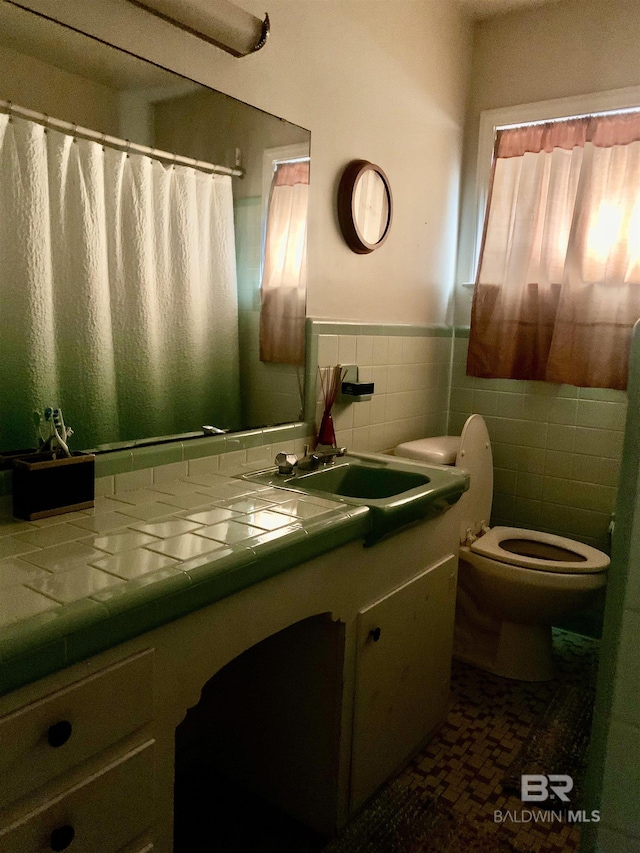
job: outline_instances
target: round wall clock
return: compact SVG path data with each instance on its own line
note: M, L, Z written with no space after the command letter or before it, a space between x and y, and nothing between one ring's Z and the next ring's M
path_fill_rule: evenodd
M345 169L338 188L338 218L345 241L351 250L360 254L370 253L381 246L388 236L392 219L392 195L387 177L380 167L368 161L362 160L353 160Z

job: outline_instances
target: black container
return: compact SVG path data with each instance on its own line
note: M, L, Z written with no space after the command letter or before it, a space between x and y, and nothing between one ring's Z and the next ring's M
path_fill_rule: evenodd
M70 457L53 458L51 453L24 456L13 460L13 513L16 517L29 520L34 520L63 513L91 508L95 503L95 455L76 452Z
M37 448L29 448L15 451L6 451L0 452L0 470L10 470L13 466L13 461L18 458L34 454L37 452Z

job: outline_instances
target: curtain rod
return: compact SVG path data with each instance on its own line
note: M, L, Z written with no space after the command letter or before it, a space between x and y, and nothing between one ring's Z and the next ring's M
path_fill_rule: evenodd
M519 122L501 125L496 125L496 130L504 130L517 129L523 127L530 127L548 124L558 123L576 120L595 118L603 118L616 115L631 114L640 112L638 107L628 107L615 109L589 112L559 117L529 121Z
M14 115L31 120L48 128L54 129L74 136L103 144L121 151L138 153L163 162L182 165L195 168L206 173L222 174L238 177L244 177L245 172L244 168L234 168L213 164L131 142L86 128L61 120L49 117L45 114L34 111L15 105L11 101L0 100L0 112L7 113L10 118Z

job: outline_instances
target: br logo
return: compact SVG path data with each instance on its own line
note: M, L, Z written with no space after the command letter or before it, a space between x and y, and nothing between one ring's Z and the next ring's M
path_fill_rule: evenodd
M570 801L568 794L573 788L573 781L571 776L562 774L551 774L547 775L537 774L521 775L521 801L526 802L540 802L557 798L565 803Z

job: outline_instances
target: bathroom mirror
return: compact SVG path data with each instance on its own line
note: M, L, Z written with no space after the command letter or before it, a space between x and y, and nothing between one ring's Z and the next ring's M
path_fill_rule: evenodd
M271 180L282 163L307 161L307 183L311 136L307 130L4 0L0 4L0 119L16 128L31 111L51 146L61 130L53 120L47 129L46 117L68 123L68 139L73 139L73 125L95 131L97 142L74 141L98 148L101 134L131 143L131 160L137 145L148 151L148 169L189 170L190 166L155 159L156 149L242 173L229 178L232 229L229 254L233 284L223 298L236 304L225 320L213 290L206 293L214 317L207 326L199 305L182 306L166 274L148 306L141 308L120 292L90 300L85 295L93 254L91 247L84 248L86 271L79 260L69 273L75 289L63 299L49 290L43 299L29 286L20 287L22 259L10 256L11 231L0 224L0 320L5 314L5 330L0 329L0 452L35 446L34 411L48 405L62 407L67 425L74 428L73 450L121 444L128 446L199 431L204 424L232 432L300 420L305 365L260 360L261 285ZM213 327L234 333L235 364L228 368L221 392L204 378L201 393L192 372L194 337L211 338ZM93 352L116 340L117 326L125 337L113 345L124 357L115 360L109 382L128 396L129 413L120 413L117 401L108 407L100 390L105 370L94 361ZM104 255L128 277L133 267L149 265L149 256L134 264L115 244ZM68 241L67 256L74 256L70 229L55 229L58 216L54 210L45 242ZM34 376L56 373L57 379L44 387L62 390L33 395L24 390ZM142 401L137 390L156 386L157 401ZM84 311L95 312L83 334L76 334ZM5 201L13 191L5 172L0 182ZM156 356L142 351L147 337L153 337ZM77 325L58 326L63 301L64 314ZM219 362L214 354L206 364L214 378ZM110 322L103 311L110 304L116 308ZM298 301L304 324L304 290ZM177 326L177 309L185 310ZM105 411L98 417L93 414L101 405ZM33 353L34 342L41 348L37 356ZM136 229L122 229L125 237ZM163 324L175 322L171 332Z
M351 250L360 254L370 253L381 246L388 236L392 219L392 195L388 179L380 167L364 160L354 160L346 167L340 182L338 192L338 214L340 226L346 242Z

